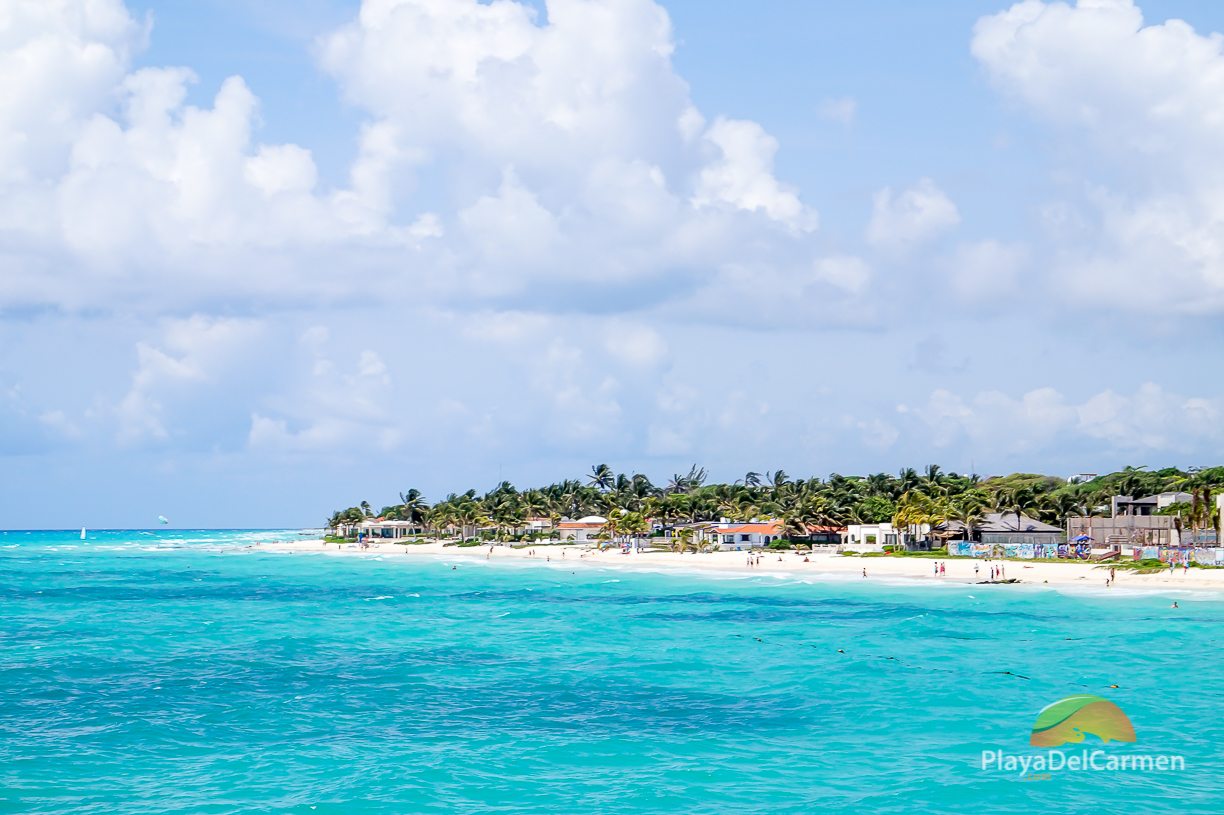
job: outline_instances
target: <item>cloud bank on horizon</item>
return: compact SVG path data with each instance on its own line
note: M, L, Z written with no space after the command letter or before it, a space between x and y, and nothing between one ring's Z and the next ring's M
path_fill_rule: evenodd
M323 172L306 131L293 142L264 141L260 89L236 74L205 88L191 66L140 63L171 4L142 17L118 0L15 0L0 16L0 314L0 446L13 482L0 503L6 525L77 524L63 494L116 524L142 491L202 523L309 522L325 506L417 485L436 492L508 478L551 480L598 460L659 474L698 460L719 474L782 466L793 472L862 471L939 461L953 469L1102 469L1128 462L1215 462L1224 450L1224 401L1214 343L1224 305L1224 116L1224 38L1179 20L1148 21L1130 0L1022 0L949 34L962 42L1006 127L963 175L938 176L947 156L851 194L796 182L784 169L798 161L832 177L837 150L787 142L747 112L701 108L700 75L682 75L669 5L645 0L550 0L544 9L512 0L365 0L345 24L318 32L311 57L349 113L352 149L343 174ZM845 93L792 101L825 127L854 135L889 126L884 101ZM1002 169L1020 154L1038 173L1012 190Z

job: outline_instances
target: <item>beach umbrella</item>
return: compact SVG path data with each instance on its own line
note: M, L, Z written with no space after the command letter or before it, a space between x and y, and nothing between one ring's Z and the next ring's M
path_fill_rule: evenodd
M1073 538L1073 542L1086 542L1091 541L1094 539L1087 535L1080 535Z

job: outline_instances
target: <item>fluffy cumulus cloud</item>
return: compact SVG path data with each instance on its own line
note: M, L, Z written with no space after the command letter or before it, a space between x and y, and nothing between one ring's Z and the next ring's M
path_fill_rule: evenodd
M552 0L545 19L530 3L465 0L364 0L355 20L321 37L317 57L364 119L345 184L321 185L313 154L302 145L259 140L259 96L239 75L224 80L204 106L188 104L188 90L197 80L189 67L132 68L132 59L152 30L116 0L17 0L0 18L0 66L14 91L0 99L0 253L10 271L0 281L0 307L195 309L257 300L268 307L343 298L361 290L385 300L448 303L476 300L503 307L590 310L597 292L601 311L640 309L630 291L650 291L655 300L692 297L711 278L764 248L799 269L818 254L816 212L774 170L778 141L753 120L704 117L671 62L673 38L668 14L653 0Z
M930 239L956 226L960 221L960 214L954 202L929 178L923 178L907 189L895 191L890 187L879 191L874 197L872 215L867 231L867 240L873 244L888 247L908 247Z
M1224 92L1224 52L1220 35L1200 33L1183 20L1149 23L1132 0L1081 0L1076 4L1024 0L997 14L982 18L974 28L971 51L1006 97L1064 134L1063 153L1072 161L1062 170L1067 181L1066 199L1052 202L1046 212L1058 213L1056 226L1077 225L1071 232L1052 230L1051 285L1076 298L1123 309L1164 309L1188 313L1220 313L1224 306L1224 175L1217 156L1224 128L1219 100Z
M1053 387L1041 387L1014 397L1000 390L981 391L968 397L942 388L933 391L923 404L900 404L898 412L912 428L928 434L935 449L965 446L995 460L1033 454L1061 443L1091 440L1086 451L1091 454L1146 456L1172 453L1211 458L1224 454L1224 399L1185 396L1148 381L1129 393L1108 389L1076 402Z
M250 365L249 347L262 339L263 326L255 320L221 319L196 316L191 318L166 320L154 339L138 342L135 348L136 366L128 390L115 403L114 412L117 440L123 446L170 441L172 435L189 444L208 444L207 433L216 430L225 410L234 410L227 399L218 400L221 410L211 402L220 394L230 395L243 377L242 370ZM192 417L190 422L175 426L167 415L181 419L184 412Z

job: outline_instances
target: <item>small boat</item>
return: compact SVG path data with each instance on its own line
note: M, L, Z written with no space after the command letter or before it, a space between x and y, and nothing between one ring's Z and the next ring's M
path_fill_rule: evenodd
M80 540L84 541L85 539L86 541L86 528L83 527L80 532Z

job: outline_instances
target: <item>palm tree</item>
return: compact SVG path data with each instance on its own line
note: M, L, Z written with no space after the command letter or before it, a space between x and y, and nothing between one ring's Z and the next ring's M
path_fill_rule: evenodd
M1122 470L1117 484L1117 488L1120 494L1138 497L1142 493L1146 491L1145 486L1148 480L1143 476L1150 475L1142 471L1147 468L1143 466L1136 467L1128 465Z
M612 541L613 545L617 545L621 531L621 513L617 511L610 511L604 525L601 529L601 533L605 534Z
M917 472L912 468L907 468L900 471L896 480L894 489L895 497L900 498L920 484Z
M621 517L619 523L619 528L622 534L634 539L637 539L645 536L648 530L648 526L645 518L641 513L635 512L626 512Z
M707 479L707 471L694 463L685 477L686 482L690 489L696 489L701 487Z
M878 496L891 497L891 477L884 473L878 473L867 476L865 480L866 489L869 494Z
M1038 500L1032 488L1028 486L1014 486L1005 489L996 494L995 507L1004 518L1007 514L1014 514L1016 519L1016 530L1021 532L1021 519L1028 511L1038 509Z
M944 485L946 478L942 473L941 468L938 464L929 464L925 469L922 479L924 489L927 493L932 495L938 492L946 492Z
M423 523L425 514L429 507L420 490L411 487L407 493L400 493L401 507L401 516L413 524Z
M606 464L599 464L591 467L591 473L586 477L593 487L602 492L605 492L611 488L615 481L615 476L610 467Z
M745 476L743 482L745 486L752 487L759 487L761 484L761 477L760 473L753 471L749 471Z
M693 543L694 531L692 528L683 528L672 540L672 546L675 551L682 553L690 546L696 548Z
M959 521L965 528L965 541L972 541L975 529L985 518L986 503L983 496L979 493L973 492L967 492L960 495L952 504L951 520Z
M687 474L673 474L666 488L667 493L681 493L686 494L702 486L707 478L707 471L694 463Z

